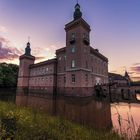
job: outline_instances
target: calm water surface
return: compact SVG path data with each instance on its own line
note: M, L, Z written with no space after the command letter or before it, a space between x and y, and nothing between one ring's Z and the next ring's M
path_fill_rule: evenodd
M111 111L113 127L121 132L120 131L124 132L124 131L131 136L132 135L136 135L138 130L139 128L140 130L140 104L134 103L129 104L127 103L113 103L115 104L111 104ZM139 99L140 101L140 95L137 95L137 99Z
M114 103L112 104L111 105L111 113L112 123L114 128L123 131L121 130L129 131L128 133L135 133L136 135L139 125L140 127L140 104L132 103L131 104L125 103ZM10 93L4 96L4 94L1 94L0 96L0 100L5 100L6 102L6 100L10 101L8 100L14 101L15 97L11 96L10 92L8 92ZM131 127L133 130L135 132L131 132L130 129ZM140 100L140 95L138 95L137 98L138 99ZM15 95L14 93L13 95ZM9 94L10 96L8 96Z

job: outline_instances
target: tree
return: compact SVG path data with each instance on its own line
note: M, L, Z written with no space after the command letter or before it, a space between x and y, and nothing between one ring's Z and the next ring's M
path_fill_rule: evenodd
M17 83L18 73L18 65L13 64L1 63L0 64L0 87L16 87Z

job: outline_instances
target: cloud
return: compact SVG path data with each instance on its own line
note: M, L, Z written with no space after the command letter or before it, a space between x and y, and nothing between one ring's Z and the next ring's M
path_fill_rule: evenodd
M0 25L0 32L7 33L7 28L4 26Z
M136 66L134 67L130 67L130 71L135 73L136 74L140 74L140 66Z
M130 78L135 81L140 81L140 77L136 76Z
M133 63L131 67L129 67L129 72L128 72L132 80L136 81L140 80L140 63L134 63L134 65Z
M135 64L131 64L134 66L140 65L140 63L133 63Z
M1 37L0 38L0 60L13 60L18 58L20 54L21 55L23 52L15 47L14 47L11 45L9 40L5 38Z
M41 60L47 59L45 60L50 59L55 57L55 52L58 48L58 47L54 45L50 45L49 47L43 46L39 47L39 46L34 47L34 49L30 48L32 49L32 54L37 58L41 56L41 59L37 59L39 60L43 59Z

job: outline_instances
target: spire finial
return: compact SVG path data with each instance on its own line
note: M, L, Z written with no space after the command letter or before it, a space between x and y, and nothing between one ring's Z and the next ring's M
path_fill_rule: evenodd
M74 20L76 20L82 17L82 12L80 10L80 6L78 2L80 1L77 0L77 4L75 6L75 10L73 18L74 16Z
M28 35L28 40L27 45L25 49L25 55L26 55L30 56L31 54L30 41L30 37Z

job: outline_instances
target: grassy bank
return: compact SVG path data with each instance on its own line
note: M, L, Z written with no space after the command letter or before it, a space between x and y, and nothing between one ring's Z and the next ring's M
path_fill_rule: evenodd
M11 103L0 102L0 139L8 140L6 139L11 138L15 140L104 140L120 140L119 136L112 132L99 132L95 131L92 129L87 128L77 124L75 124L65 120L58 117L54 117L46 115L46 114L35 111L29 108L19 107Z

